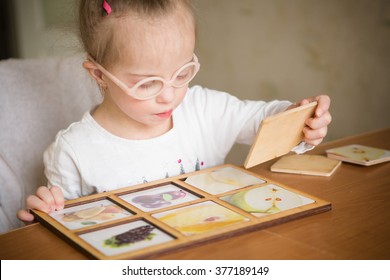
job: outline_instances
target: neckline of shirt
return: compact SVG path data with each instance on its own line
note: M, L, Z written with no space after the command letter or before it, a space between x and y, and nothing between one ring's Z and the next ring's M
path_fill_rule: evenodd
M178 123L177 120L177 114L181 106L180 106L173 111L172 116L172 120L173 124L171 129L165 133L156 137L151 138L147 139L128 139L117 136L108 131L99 124L92 116L90 111L86 112L83 119L87 122L91 124L91 125L97 132L105 137L110 139L110 141L114 141L123 143L134 144L152 144L158 142L163 142L173 137L176 132Z

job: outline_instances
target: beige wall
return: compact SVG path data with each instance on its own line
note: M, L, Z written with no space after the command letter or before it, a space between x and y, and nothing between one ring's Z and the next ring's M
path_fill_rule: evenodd
M199 31L197 50L202 66L196 82L208 87L229 92L243 98L268 100L281 99L298 100L308 96L326 93L331 95L333 120L327 140L390 126L390 0L384 0L193 0L198 11ZM49 5L50 1L38 0L17 0L20 12L31 18L33 8L22 9L33 3L43 6L43 12L37 12L37 18L46 17L42 22L48 24L36 32L39 42L30 37L22 40L26 52L21 57L28 57L74 53L74 35L65 32L61 25L65 21L61 17L71 15L69 4L72 0L61 0L66 8L55 17L48 17L50 10L62 5ZM228 161L238 164L242 163L248 148L235 147ZM23 31L32 25L19 16L19 29ZM52 35L44 37L45 31ZM72 43L67 43L67 35ZM60 24L54 23L57 17Z
M308 96L326 93L331 96L333 121L326 140L330 140L354 134L390 126L390 1L374 0L231 0L195 0L199 18L199 37L197 50L202 64L202 68L197 81L208 87L227 91L243 98L271 100L276 99L298 100ZM236 147L228 160L238 164L242 162L247 152L246 148Z

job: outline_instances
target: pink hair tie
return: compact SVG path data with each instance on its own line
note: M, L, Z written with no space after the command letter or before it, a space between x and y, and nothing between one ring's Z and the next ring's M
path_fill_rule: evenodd
M106 0L104 0L103 3L103 8L106 12L108 16L112 11L112 10L109 4Z

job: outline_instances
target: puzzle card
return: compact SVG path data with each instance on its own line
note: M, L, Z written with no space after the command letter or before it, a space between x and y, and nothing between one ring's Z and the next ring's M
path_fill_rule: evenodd
M356 144L353 144L327 150L326 152L328 157L346 162L367 166L382 163L390 160L390 151L383 149Z

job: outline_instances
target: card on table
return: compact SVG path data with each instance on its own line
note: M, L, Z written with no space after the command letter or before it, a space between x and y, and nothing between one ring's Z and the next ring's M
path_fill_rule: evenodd
M286 173L307 175L320 176L331 176L341 164L341 161L329 158L325 156L317 155L287 155L282 157L276 162L271 166L271 171L276 172Z
M367 166L378 164L383 162L390 161L390 151L388 150L356 144L348 145L327 150L326 152L328 157L346 162Z

